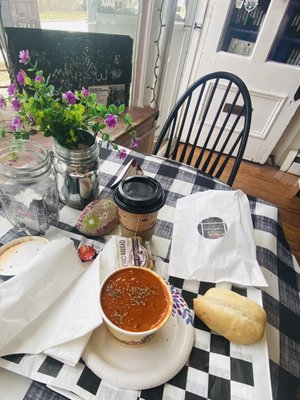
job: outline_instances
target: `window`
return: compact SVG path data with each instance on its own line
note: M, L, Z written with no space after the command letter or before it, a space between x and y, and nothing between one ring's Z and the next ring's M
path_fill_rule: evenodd
M76 41L81 40L79 36L81 32L94 35L91 41L96 44L96 33L116 35L125 35L135 39L138 19L139 0L68 0L26 0L2 0L1 14L4 27L11 30L9 35L13 35L14 42L22 42L21 49L28 48L40 55L39 64L44 71L52 75L54 70L57 74L61 74L65 86L69 85L73 89L75 84L74 79L69 76L75 73L71 65L76 57L81 60L84 51L77 48L81 53L77 55L73 49L74 58L59 49L76 47L76 43L70 43L71 35L76 36ZM112 97L111 89L115 93L123 91L126 104L128 104L130 85L132 61L132 48L134 44L131 39L130 48L126 61L122 60L118 62L118 54L112 54L114 50L109 50L107 44L103 45L105 52L102 64L99 53L101 45L97 46L97 51L88 55L93 58L98 65L87 69L77 67L76 74L82 78L77 80L78 87L82 85L95 86L94 91L99 94L99 86L103 87L103 92L108 93L108 99ZM32 28L38 28L49 31L67 31L72 33L65 34L56 48L57 52L50 51L50 47L53 47L53 39L56 47L60 36L53 33L49 34L49 40L40 45L35 39L35 33L28 30L23 34L11 32L16 28ZM18 65L17 52L11 50L9 54L11 59L10 67L12 75L20 65ZM47 58L48 50L44 52L40 47L49 43L49 53L48 61L42 62ZM57 67L55 59L62 60L63 56L66 61ZM118 66L123 62L122 70L124 74L119 79L120 70ZM22 41L22 36L30 37L34 40ZM7 47L6 43L1 43L3 50ZM114 74L112 78L108 77L109 73ZM84 71L89 78L83 77ZM6 77L4 86L8 84ZM47 71L47 62L49 66L49 71ZM114 58L109 61L107 57ZM90 50L95 50L91 45ZM93 67L95 71L90 70ZM65 76L68 71L68 77ZM105 67L108 65L109 70ZM89 76L93 75L94 79ZM82 80L86 78L86 82Z
M270 3L270 0L260 0L257 6L251 11L247 11L243 4L243 0L241 3L241 8L238 1L232 1L230 12L227 21L225 30L221 41L220 50L245 56L250 56L262 25Z

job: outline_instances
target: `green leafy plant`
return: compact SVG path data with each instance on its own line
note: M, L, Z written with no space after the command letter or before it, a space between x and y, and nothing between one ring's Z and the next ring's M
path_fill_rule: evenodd
M130 115L124 114L125 110L124 104L117 106L113 104L108 106L98 103L95 94L91 93L88 88L82 87L81 91L68 91L60 96L55 95L55 88L51 83L51 76L45 78L42 70L38 69L37 61L33 64L28 50L22 50L19 54L19 62L25 66L27 70L21 69L17 75L18 89L16 83L11 83L8 88L8 97L0 96L0 108L4 108L10 102L12 109L17 113L8 124L8 130L2 129L0 134L3 138L8 132L14 135L15 139L29 139L30 135L40 131L46 138L51 136L61 145L70 149L77 149L84 145L90 145L91 137L93 142L96 136L100 134L104 142L110 143L117 152L120 158L124 158L126 154L125 149L120 149L118 145L112 141L108 129L116 126L121 117L127 126L127 130L131 138L131 147L136 148L140 145L141 141L134 129Z

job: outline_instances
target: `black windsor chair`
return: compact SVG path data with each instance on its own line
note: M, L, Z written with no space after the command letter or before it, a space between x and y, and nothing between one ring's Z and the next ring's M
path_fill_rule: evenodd
M252 113L252 106L249 92L244 82L234 74L226 72L214 72L202 77L192 84L176 103L163 126L153 150L153 154L157 154L198 168L212 176L220 178L231 156L235 156L227 184L232 186L240 165L248 139ZM194 157L195 150L198 146L200 150L198 158Z

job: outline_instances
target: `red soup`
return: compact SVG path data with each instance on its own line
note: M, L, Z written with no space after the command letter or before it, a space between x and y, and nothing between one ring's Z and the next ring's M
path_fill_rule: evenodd
M170 295L169 290L160 277L157 276L150 271L142 267L136 268L122 268L118 270L108 278L102 288L100 297L102 309L104 313L111 322L122 329L133 332L142 332L150 330L158 326L164 320L170 309Z

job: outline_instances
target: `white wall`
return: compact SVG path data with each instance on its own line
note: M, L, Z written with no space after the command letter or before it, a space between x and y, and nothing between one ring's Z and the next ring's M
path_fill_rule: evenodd
M285 160L290 150L296 150L300 149L300 106L299 106L294 116L288 125L282 136L275 147L271 154L275 156L275 165L281 166Z

